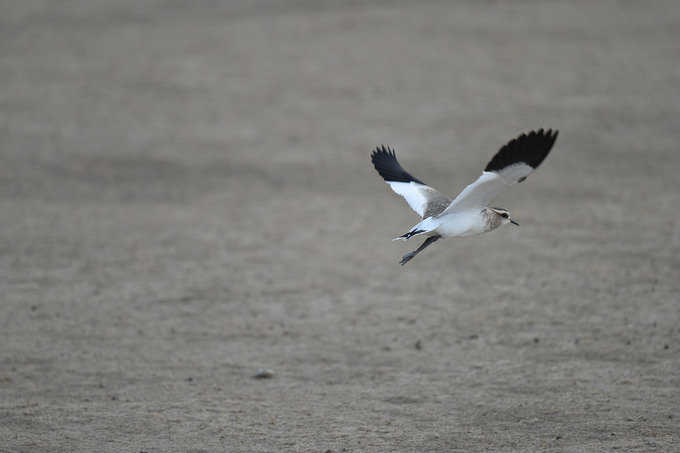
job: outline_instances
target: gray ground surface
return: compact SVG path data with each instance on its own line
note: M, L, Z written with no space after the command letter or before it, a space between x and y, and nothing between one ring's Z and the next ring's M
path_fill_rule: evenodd
M10 452L104 452L615 451L674 451L680 438L680 151L680 3L676 1L484 2L196 1L7 1L0 2L0 450ZM402 268L396 262L421 242L389 242L419 220L376 174L368 157L375 144L392 145L408 171L451 196L475 179L492 154L511 137L540 126L561 129L554 152L526 182L495 200L522 224L474 238L440 241ZM274 370L272 379L252 379L259 367Z

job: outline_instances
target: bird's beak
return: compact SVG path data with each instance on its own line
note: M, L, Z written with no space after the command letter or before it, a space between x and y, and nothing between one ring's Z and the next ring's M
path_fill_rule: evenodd
M510 218L509 219L510 223L515 224L513 225L519 226L519 223L518 223L514 220Z

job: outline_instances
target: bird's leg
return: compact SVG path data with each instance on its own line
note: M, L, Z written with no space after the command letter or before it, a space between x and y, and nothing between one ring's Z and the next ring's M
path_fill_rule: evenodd
M402 260L400 262L401 265L403 265L410 261L414 257L428 246L433 243L441 237L440 235L435 235L437 236L432 236L426 239L422 245L418 249L403 256Z

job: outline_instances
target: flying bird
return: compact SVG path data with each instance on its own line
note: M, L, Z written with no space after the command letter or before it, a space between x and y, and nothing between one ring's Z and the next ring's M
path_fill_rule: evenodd
M412 209L422 217L421 221L405 234L395 239L407 240L415 236L424 235L428 237L418 249L403 256L400 264L404 265L424 249L439 239L444 238L473 236L492 231L510 223L519 226L506 209L487 206L493 199L514 184L521 182L543 162L557 139L558 131L540 129L519 136L503 146L489 162L479 178L467 187L453 200L409 174L399 163L393 150L388 147L382 146L373 151L371 157L375 168L396 193L404 197Z

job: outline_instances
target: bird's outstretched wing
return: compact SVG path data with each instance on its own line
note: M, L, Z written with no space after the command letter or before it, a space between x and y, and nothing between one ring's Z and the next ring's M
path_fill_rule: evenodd
M475 209L484 209L497 196L511 186L522 181L541 164L552 148L557 138L558 131L540 129L520 136L503 146L487 165L482 174L476 181L465 188L443 212L447 213Z
M373 151L371 158L375 168L385 181L390 185L394 192L404 197L412 209L418 213L423 218L435 216L443 212L450 204L452 200L414 177L404 170L397 160L394 151L384 146L382 146Z

